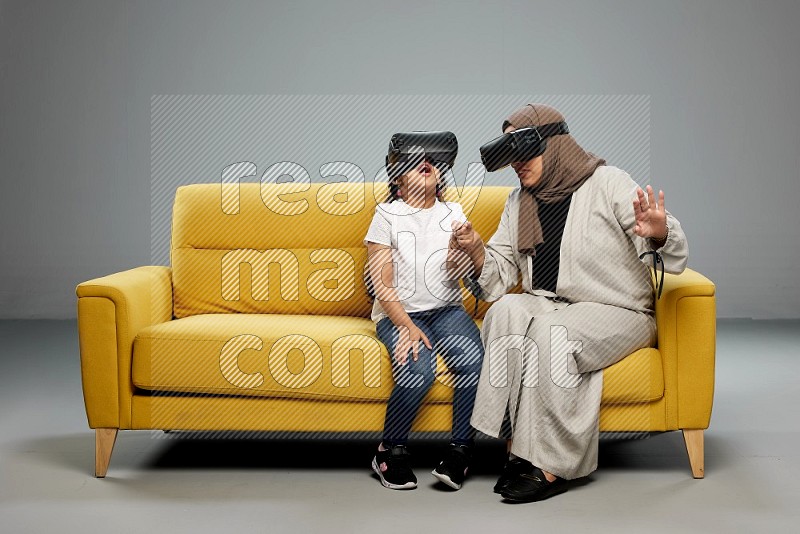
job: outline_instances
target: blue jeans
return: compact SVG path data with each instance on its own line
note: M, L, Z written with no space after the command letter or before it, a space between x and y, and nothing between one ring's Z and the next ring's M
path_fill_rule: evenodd
M433 351L420 342L418 346L419 360L414 361L410 350L405 364L401 365L395 360L394 349L399 340L399 331L387 316L376 324L377 336L390 353L395 384L388 402L384 428L383 439L386 444L392 446L406 443L414 420L425 396L435 381L436 353L440 354L454 376L452 443L468 445L473 442L475 431L470 424L484 352L479 330L472 319L461 306L446 306L426 311L408 313L414 324L424 332L433 346Z

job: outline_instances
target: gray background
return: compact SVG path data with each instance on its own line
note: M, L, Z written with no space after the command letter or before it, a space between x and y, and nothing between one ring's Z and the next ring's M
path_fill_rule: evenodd
M510 168L489 175L479 159L479 146L500 133L501 121L522 102L548 102L571 118L569 124L577 139L636 177L644 187L650 172L650 98L643 95L213 95L155 95L151 101L151 263L169 265L172 210L177 186L199 182L234 182L243 175L241 182L289 181L284 160L297 164L291 179L298 181L371 183L388 181L383 162L392 133L397 131L449 129L458 135L459 154L452 172L444 176L450 186L493 184L517 185L519 180ZM364 195L383 202L386 193L364 185ZM455 202L460 196L458 189L450 188L445 198ZM473 203L462 203L468 217ZM351 171L336 161L355 164ZM304 230L325 233L325 227ZM313 204L316 200L309 194L306 199Z
M690 241L690 265L717 283L719 317L800 318L800 283L797 276L798 181L800 49L796 29L800 7L797 2L638 2L634 1L500 2L297 2L287 5L247 2L119 2L107 1L53 2L0 0L0 177L2 185L0 284L0 318L72 318L75 313L74 286L80 281L151 262L151 103L153 95L205 94L220 95L418 95L409 102L430 104L440 95L527 95L557 98L579 142L635 175L636 180L665 189L668 207L682 222ZM496 135L505 112L467 109L449 125L462 141L462 163L473 158L480 140ZM391 132L405 126L387 123L355 132L343 129L333 147L376 146L382 151ZM613 99L593 107L599 95L645 95L646 123L613 111ZM207 168L176 170L180 182L215 181L231 155L220 153ZM293 158L261 147L235 159L255 162L261 174L271 162ZM637 148L610 138L634 124L649 133L647 144ZM315 178L321 162L351 158L344 148L299 160ZM285 118L259 127L268 137L312 126ZM416 106L409 118L419 130L441 125L417 124L426 106ZM511 174L487 175L487 183L513 184ZM358 156L369 180L375 169ZM367 123L382 124L374 113ZM564 95L593 95L583 99Z

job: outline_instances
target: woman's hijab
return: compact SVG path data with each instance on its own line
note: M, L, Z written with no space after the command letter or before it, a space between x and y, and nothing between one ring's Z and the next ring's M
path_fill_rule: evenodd
M542 157L542 175L537 185L531 188L522 187L520 200L518 248L521 252L534 256L536 246L543 242L542 227L539 219L538 208L540 203L548 204L558 202L567 198L585 182L605 160L582 149L570 134L563 134L547 138L547 145ZM512 113L503 124L503 132L510 125L517 129L561 122L565 120L562 114L553 107L542 104L528 104Z

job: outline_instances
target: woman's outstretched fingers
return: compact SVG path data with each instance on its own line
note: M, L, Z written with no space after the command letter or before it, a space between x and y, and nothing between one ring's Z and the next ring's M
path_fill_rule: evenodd
M659 195L658 206L660 211L665 211L664 200L664 194L663 190L659 190Z
M657 209L657 205L653 188L649 185L648 184L647 188L648 208L653 208Z
M648 206L646 197L644 192L641 187L637 187L637 197L638 207L637 212L641 211L642 212L646 211Z

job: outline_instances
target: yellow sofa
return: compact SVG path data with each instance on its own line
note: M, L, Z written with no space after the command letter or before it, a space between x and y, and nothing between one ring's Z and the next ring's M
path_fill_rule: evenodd
M362 241L377 203L386 198L385 184L281 184L205 184L180 187L176 192L171 233L171 266L145 266L80 283L76 290L83 391L89 427L96 430L96 477L105 477L118 429L347 432L380 430L392 381L387 351L377 340L362 275L367 253ZM662 298L657 301L658 348L639 350L605 371L600 430L606 432L683 431L694 477L703 477L703 429L708 427L713 399L715 344L715 286L701 274L688 270L680 276L666 276ZM510 187L468 187L449 191L448 199L460 201L479 233L487 239L496 228ZM447 370L440 366L436 381L413 427L418 431L447 431L450 425L452 391ZM475 300L464 290L466 310L473 312ZM479 325L489 304L480 302L476 316Z

